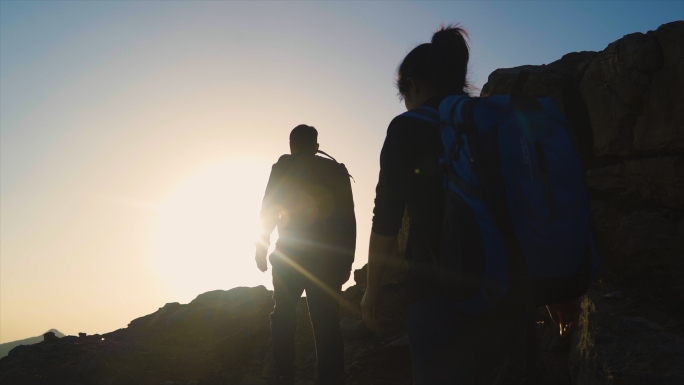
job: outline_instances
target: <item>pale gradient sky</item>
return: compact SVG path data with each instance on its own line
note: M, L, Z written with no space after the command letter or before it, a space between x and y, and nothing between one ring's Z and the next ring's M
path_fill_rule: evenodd
M259 273L253 263L253 244L259 206L271 164L288 151L288 132L300 122L318 127L321 148L345 163L357 182L353 184L359 232L355 268L365 265L379 155L388 122L404 110L393 86L395 68L410 49L427 40L441 23L460 22L471 34L471 83L480 88L495 68L551 63L570 51L599 50L627 33L651 31L666 22L684 18L684 1L576 2L347 2L343 3L277 2L46 1L16 2L2 1L0 5L0 337L1 343L37 335L53 327L67 334L109 332L170 302L186 303L205 291L244 286L270 285L270 274Z

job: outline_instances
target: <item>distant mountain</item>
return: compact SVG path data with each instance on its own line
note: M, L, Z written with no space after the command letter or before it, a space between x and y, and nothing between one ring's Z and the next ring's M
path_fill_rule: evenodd
M0 358L7 356L8 352L13 348L20 345L30 345L38 343L43 341L43 336L42 334L38 336L16 341L4 343L5 344L0 344ZM53 332L56 336L60 338L66 335L55 329L51 329L45 332Z

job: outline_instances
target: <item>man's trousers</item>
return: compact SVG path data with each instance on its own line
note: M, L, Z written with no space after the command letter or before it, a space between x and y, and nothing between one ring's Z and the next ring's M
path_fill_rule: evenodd
M297 322L296 308L302 293L306 291L307 302L315 340L319 383L323 385L335 385L344 383L344 350L339 321L341 281L339 272L318 272L306 270L300 264L296 267L283 263L273 264L274 309L270 316L271 324L274 365L278 377L293 378L295 366L295 337Z

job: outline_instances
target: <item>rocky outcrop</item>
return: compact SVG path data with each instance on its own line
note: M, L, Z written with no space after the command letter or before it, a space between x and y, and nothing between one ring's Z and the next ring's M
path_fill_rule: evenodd
M684 384L684 342L680 333L672 333L679 326L675 318L651 313L644 315L634 312L631 306L634 301L649 300L641 296L649 292L638 288L616 291L609 289L598 287L584 298L582 304L583 311L580 319L579 330L574 336L573 347L570 359L570 367L576 384L590 385L609 384Z
M531 72L522 94L551 97L565 114L576 132L582 157L586 168L591 207L602 264L599 283L584 300L579 331L564 353L555 347L541 355L570 358L571 383L580 384L655 384L684 383L684 346L681 339L684 327L684 172L684 47L684 20L663 25L655 31L631 34L611 44L604 51L569 54L549 65L520 67L494 71L483 89L483 95L509 94L520 70ZM543 337L540 343L550 345ZM560 361L554 360L557 370Z
M0 358L8 355L8 353L16 347L22 345L30 345L38 343L44 340L44 334L39 336L33 337L21 340L3 343L4 344L0 344ZM63 337L64 334L55 329L51 329L47 332L52 332L57 337Z
M681 103L681 91L684 87L684 26L679 21L662 26L654 32L646 34L637 33L628 35L610 45L593 59L579 86L579 90L586 103L592 126L603 128L594 131L594 149L597 155L631 156L684 150L684 110Z
M528 95L544 95L552 98L563 112L574 129L580 147L580 151L585 164L590 163L593 158L591 125L586 108L578 89L578 84L585 70L596 54L596 52L586 52L569 53L557 61L547 65L537 66L528 65L509 69L499 69L490 74L488 81L483 87L481 96L485 96L501 94L510 94L518 75L522 71L527 71L531 73L521 92Z
M131 321L127 328L102 335L57 337L52 334L40 343L18 347L0 361L0 384L97 384L120 385L143 384L209 385L220 384L267 385L269 377L273 374L269 317L273 304L271 292L261 286L253 288L239 287L226 291L218 290L202 294L188 304L168 303L155 312ZM352 286L343 293L341 301L341 324L345 341L345 361L348 384L395 384L410 383L410 365L404 320L404 305L405 288L401 281L386 279L382 287L382 294L385 300L376 313L383 331L379 334L371 333L360 320L359 303L364 292L360 285ZM314 342L306 301L303 297L298 306L298 329L296 339L298 384L314 384L316 364Z

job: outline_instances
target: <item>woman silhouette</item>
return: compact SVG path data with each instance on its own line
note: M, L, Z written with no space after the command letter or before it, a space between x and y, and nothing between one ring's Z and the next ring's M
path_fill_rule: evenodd
M410 221L410 228L405 255L409 262L407 323L414 380L415 385L462 384L475 384L492 372L523 338L525 324L522 310L525 306L503 306L495 313L484 316L469 316L454 308L440 289L433 261L433 251L439 250L444 208L443 176L439 162L444 153L438 124L414 117L401 115L394 118L389 126L380 159L381 168L376 193L373 223L370 240L367 288L361 303L362 314L369 328L377 328L374 312L378 299L381 278L396 239L406 208ZM441 27L432 37L431 42L419 45L406 56L399 67L396 82L399 93L409 111L421 106L437 108L444 97L456 94L466 94L469 87L466 80L469 54L465 31L457 26Z

